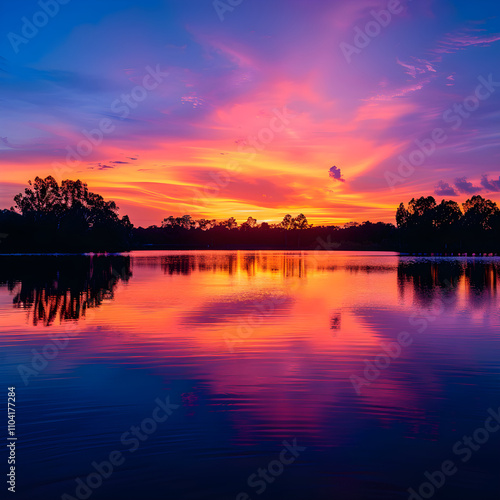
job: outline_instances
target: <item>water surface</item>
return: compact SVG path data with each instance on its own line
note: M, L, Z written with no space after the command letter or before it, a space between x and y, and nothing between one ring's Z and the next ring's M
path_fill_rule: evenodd
M426 480L424 473L439 470L444 460L452 460L458 468L435 493L435 498L497 499L500 491L499 456L500 434L492 433L467 461L452 450L457 442L484 425L489 410L500 408L500 322L497 291L500 261L494 258L410 258L388 253L338 252L140 252L118 256L0 256L1 387L16 386L18 401L18 498L60 499L66 493L76 498L76 478L85 479L113 450L122 451L125 461L92 492L92 499L244 499L405 499ZM167 400L179 407L131 452L122 435L152 416L158 400ZM247 479L279 458L286 442L295 441L302 451L266 482Z

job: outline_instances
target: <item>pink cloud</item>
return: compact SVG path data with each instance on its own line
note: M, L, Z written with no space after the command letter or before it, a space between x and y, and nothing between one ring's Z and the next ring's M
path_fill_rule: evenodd
M453 53L473 46L484 47L488 46L500 40L500 34L497 33L488 35L485 29L466 29L447 34L439 43L434 52L439 54L446 53Z

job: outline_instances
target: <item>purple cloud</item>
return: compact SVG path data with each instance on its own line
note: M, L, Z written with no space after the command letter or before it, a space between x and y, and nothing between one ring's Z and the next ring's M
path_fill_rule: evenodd
M481 179L481 184L486 191L499 192L500 190L500 176L498 180L489 180L487 175L483 175Z
M450 184L443 181L439 181L435 189L435 194L439 196L457 196L458 194L457 192Z
M467 181L467 177L464 177L460 178L456 178L455 181L455 186L460 193L471 194L473 194L482 190L482 188L478 186L474 186L471 182Z
M97 165L87 167L87 169L92 169L96 168L98 170L114 169L115 167L108 165L104 165L101 163L95 164Z
M335 180L337 180L341 182L345 182L345 180L342 176L341 169L335 166L332 166L329 170L329 177Z

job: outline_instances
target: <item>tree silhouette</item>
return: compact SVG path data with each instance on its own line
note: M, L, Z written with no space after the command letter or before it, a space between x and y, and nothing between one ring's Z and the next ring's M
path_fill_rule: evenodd
M479 195L475 195L463 204L464 211L463 224L466 227L478 228L480 227L487 230L492 228L492 220L496 214L500 211L495 202L485 199Z
M413 198L409 203L407 209L402 202L396 212L396 218L401 249L415 252L470 252L491 253L500 251L500 211L495 202L476 195L463 203L463 213L458 203L452 200L442 200L438 206L433 197Z
M15 207L11 207L11 213L21 217L16 222L16 227L12 227L12 215L3 212L0 216L0 232L4 231L9 235L2 247L2 251L41 251L45 252L58 251L101 251L124 250L129 248L133 227L128 216L118 217L118 208L114 201L107 201L100 195L89 191L87 185L81 181L63 180L60 185L51 175L43 179L37 176L33 182L29 181L29 187L14 197Z
M463 211L458 203L452 200L442 200L438 205L432 196L412 198L408 204L400 203L395 213L397 229L390 223L352 222L342 226L312 226L302 212L297 215L286 214L280 223L259 222L250 216L239 226L234 216L222 220L203 218L195 219L188 215L177 217L171 215L163 219L160 227L134 228L128 216L119 217L116 204L89 190L86 184L79 180L63 180L60 185L52 176L44 178L36 177L23 192L14 197L15 207L0 212L0 249L1 253L16 252L63 252L116 251L147 248L186 249L249 249L253 248L323 250L339 249L346 250L396 250L415 253L428 252L472 252L491 253L500 251L500 210L494 202L477 195L463 203Z
M434 219L436 227L441 229L447 229L452 227L460 221L463 214L458 203L452 200L442 200L440 204L436 206L434 210L435 214Z
M307 219L304 214L300 213L295 219L292 219L294 229L306 229L310 227L308 223Z

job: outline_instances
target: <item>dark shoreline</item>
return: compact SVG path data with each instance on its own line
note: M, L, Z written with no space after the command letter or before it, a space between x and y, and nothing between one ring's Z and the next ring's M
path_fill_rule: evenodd
M161 246L135 248L119 251L93 251L71 252L39 252L35 251L13 252L0 252L0 257L5 256L102 256L125 255L133 252L176 251L202 251L206 252L217 251L241 251L245 252L260 251L305 252L324 253L360 252L378 254L393 254L393 256L408 257L445 257L449 258L468 257L499 257L498 253L485 252L463 253L421 252L402 252L390 249L356 248L319 249L303 248L295 248L273 247L269 246L263 247L241 247L231 246L210 248L178 245L167 246L163 245Z

